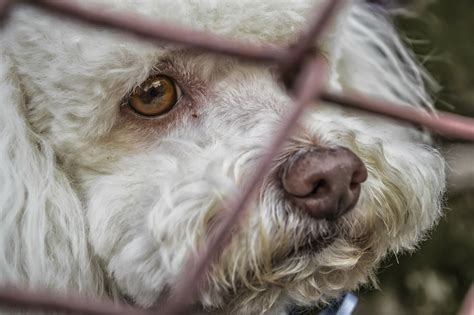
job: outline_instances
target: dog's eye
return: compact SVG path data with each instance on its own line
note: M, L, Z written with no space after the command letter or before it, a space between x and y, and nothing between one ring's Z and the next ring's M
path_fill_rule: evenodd
M151 77L133 91L128 100L129 106L136 112L141 115L151 117L159 116L164 114L171 110L178 100L180 95L179 88L171 78L163 75L159 75Z

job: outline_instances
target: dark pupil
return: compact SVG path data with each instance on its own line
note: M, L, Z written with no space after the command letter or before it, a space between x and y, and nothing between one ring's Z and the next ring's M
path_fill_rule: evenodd
M144 91L141 92L140 97L141 101L145 103L146 104L154 104L155 101L166 94L166 90L164 86L162 85L156 87L150 86L148 90Z
M152 98L156 98L154 97L160 96L163 94L162 91L163 93L162 89L157 89L159 88L152 87L149 91L149 96Z

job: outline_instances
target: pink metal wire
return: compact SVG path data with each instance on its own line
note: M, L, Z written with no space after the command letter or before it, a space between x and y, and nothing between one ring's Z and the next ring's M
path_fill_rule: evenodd
M460 315L474 315L474 285L473 283L467 293L460 311L459 314Z
M191 263L191 272L178 281L176 287L171 293L171 297L163 308L165 314L185 314L187 304L191 304L196 293L197 287L203 277L209 269L211 264L217 257L224 244L230 241L233 226L237 226L244 213L249 202L259 188L265 176L271 168L273 159L280 151L285 142L294 129L306 106L314 100L319 98L325 87L326 77L326 63L319 57L303 66L295 83L295 102L293 110L275 136L273 141L261 160L248 184L242 190L237 199L230 208L228 214L223 219L196 260ZM317 15L314 23L301 36L294 49L285 54L285 59L288 71L293 71L299 63L304 62L303 56L313 50L313 44L309 42L311 36L315 41L322 35L334 13L343 1L335 0L327 2Z
M295 128L296 123L303 113L307 106L314 98L319 96L323 89L326 82L325 64L320 57L310 64L301 75L299 79L300 87L295 101L293 110L290 114L287 120L278 132L270 146L263 156L250 180L240 193L237 199L228 210L228 215L225 216L215 231L210 237L206 245L194 261L190 264L191 268L181 279L172 293L168 303L163 308L163 314L186 314L187 306L191 304L196 294L197 286L210 267L211 263L216 259L223 246L229 242L235 226L237 226L245 211L248 204L260 186L265 176L271 168L273 159L281 149L287 138Z
M350 94L338 94L326 91L321 96L321 100L327 102L355 108L403 121L423 126L446 137L461 139L470 141L474 141L474 119L453 114L441 111L436 111L429 113L406 105L398 104L366 96L353 92Z
M183 314L196 296L200 281L224 247L231 239L231 234L238 225L247 205L261 185L263 179L271 167L273 158L279 151L308 104L314 101L322 101L360 109L395 119L422 125L445 136L474 141L474 120L464 117L439 111L431 114L406 106L399 105L357 94L336 94L326 90L326 66L320 57L313 58L311 53L314 43L321 38L328 23L345 1L341 0L327 1L324 7L318 9L308 23L309 27L294 44L287 48L276 47L272 45L257 45L155 21L149 18L116 11L112 12L99 8L87 8L70 1L44 0L30 0L25 3L64 17L68 17L94 25L119 30L155 42L165 42L205 51L237 57L262 63L272 63L278 65L281 75L286 78L295 73L296 80L287 83L294 98L294 106L293 110L276 135L272 143L264 155L254 174L227 211L219 226L209 235L207 244L203 247L196 259L189 262L190 269L183 278L178 281L171 293L170 298L160 310L160 314ZM8 287L0 288L0 304L12 307L18 307L33 310L51 310L87 314L151 314L151 310L146 311L105 300L89 299L75 295L61 296L48 293L28 291ZM4 19L12 7L12 1L0 0L0 19Z
M0 0L0 21L5 18L5 16L8 12L10 8L11 2L10 0Z
M183 45L189 48L199 49L216 53L239 57L260 62L278 62L287 50L271 45L258 45L247 43L208 33L195 31L191 29L165 23L158 22L147 17L133 14L108 10L102 7L85 7L71 1L39 0L25 2L29 4L63 17L67 17L101 27L105 27L122 31L144 39L150 40L154 42L169 43Z
M108 300L87 297L76 294L61 295L61 294L37 290L30 290L20 289L9 286L0 289L0 304L2 307L0 311L5 311L5 307L15 309L27 309L30 311L55 312L62 312L70 314L86 314L90 315L109 314L114 315L119 314L142 315L151 315L156 313L131 307L130 306Z
M311 37L315 41L322 29L318 29L318 24L325 25L324 20L334 13L341 1L334 0L327 3L334 3L328 8L329 12L327 15L315 15L312 25L311 31L302 36L300 44L287 48L279 48L272 45L257 45L197 31L182 27L158 22L146 17L120 12L111 12L101 8L88 8L78 5L71 1L45 0L31 0L27 3L59 15L69 17L98 26L111 28L153 41L163 41L189 47L266 63L277 63L281 69L287 71L297 69L296 65L300 65L308 46L311 46ZM326 101L344 106L354 107L392 118L422 125L433 131L446 136L470 141L474 141L474 119L439 111L430 114L405 106L400 106L386 101L355 94L346 94L340 95L325 91L321 98ZM0 0L0 17L6 14L2 9L6 10L11 7L9 4L12 0Z

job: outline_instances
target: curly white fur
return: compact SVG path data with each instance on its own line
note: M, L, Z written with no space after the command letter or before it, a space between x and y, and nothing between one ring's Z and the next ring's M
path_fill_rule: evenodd
M217 221L221 206L249 177L267 143L293 102L275 82L271 69L231 58L162 45L151 45L115 32L107 32L63 21L26 7L15 10L1 36L0 61L0 283L30 287L80 291L90 295L126 296L145 308L154 305L183 272L183 265L204 241L209 228ZM275 171L268 175L258 198L254 200L243 225L200 288L199 302L209 311L242 314L280 314L291 304L311 307L375 279L372 272L388 253L412 249L439 218L444 187L444 161L422 133L409 125L320 102L304 117L300 129L277 160L274 170L293 152L316 145L348 147L364 161L370 174L355 209L334 223L310 219L286 202L275 180ZM329 35L320 44L331 66L330 87L342 91L354 90L427 109L432 105L423 83L425 75L406 50L381 9L359 1L352 1L336 20ZM304 24L310 9L324 0L273 1L219 1L115 1L107 4L232 37L281 45L291 42ZM130 112L122 100L135 87L157 72L173 77L185 93L174 110L161 119L143 119ZM294 249L325 233L337 233L336 240L316 253L294 254Z

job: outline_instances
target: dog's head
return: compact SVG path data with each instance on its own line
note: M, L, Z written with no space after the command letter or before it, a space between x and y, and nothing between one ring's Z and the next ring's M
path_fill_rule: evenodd
M59 287L69 286L84 289L97 286L99 265L105 270L105 282L144 307L154 305L185 271L185 265L216 225L237 191L248 181L282 121L291 110L292 101L280 84L274 69L233 58L161 44L152 45L124 35L73 24L26 8L14 12L3 40L2 64L3 130L9 137L2 139L2 176L22 192L6 192L2 207L8 206L35 227L32 217L41 219L36 232L23 233L44 246L7 259L10 270L23 274L21 281ZM373 270L387 253L413 248L440 215L440 200L444 187L444 160L425 141L427 137L413 126L320 102L313 104L273 165L260 191L249 206L242 224L200 287L199 302L208 308L236 309L245 314L283 308L286 304L313 305L373 280ZM430 106L423 82L423 74L403 47L380 8L360 1L349 4L335 20L329 33L318 45L330 68L330 88L340 91L356 90L406 104ZM240 39L284 45L295 39L313 6L325 1L162 1L120 2L117 7ZM4 230L3 245L24 246L22 237L8 236ZM35 256L27 258L38 265L14 269L22 256Z

